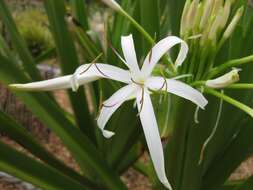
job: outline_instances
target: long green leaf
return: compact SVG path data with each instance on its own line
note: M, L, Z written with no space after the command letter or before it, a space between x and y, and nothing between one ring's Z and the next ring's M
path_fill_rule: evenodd
M64 75L75 73L74 72L79 65L77 53L72 39L71 34L68 30L65 20L66 14L63 0L56 0L58 1L50 0L45 0L44 3L48 16L52 32L56 43L57 49L61 64L62 71ZM76 117L77 122L81 130L89 137L91 141L95 142L94 124L94 120L92 119L88 108L88 104L85 98L83 88L80 88L78 92L75 93L69 90L68 92L72 107Z
M70 4L71 3L74 15L74 16L80 24L81 25L83 29L88 30L89 28L89 26L86 11L87 13L86 9L86 5L85 1L81 0L70 0Z
M231 174L240 164L243 161L251 155L253 151L253 138L252 136L253 132L252 123L252 119L249 119L249 121L245 123L241 123L240 127L240 131L234 135L234 137L229 145L223 153L223 154L216 158L210 165L208 169L204 175L202 187L201 189L205 190L206 189L215 190L224 184L224 182L228 179Z
M66 146L72 153L74 157L84 171L88 169L94 171L104 183L108 188L115 189L125 189L125 187L119 178L107 165L91 141L87 137L66 118L64 114L54 102L50 101L50 99L42 94L32 94L17 92L14 93L24 101L24 102L38 118L57 134ZM25 83L27 80L23 72L15 65L7 59L1 56L0 57L0 80L7 85L10 83L14 83L21 82Z
M33 137L33 136L28 133L23 126L22 126L16 122L10 117L6 114L4 112L0 111L0 132L1 132L7 135L12 139L28 150L31 153L49 165L60 171L66 175L71 177L73 178L80 183L84 185L93 189L95 189L95 187L90 181L79 174L75 172L75 171L68 167L60 161L58 160L53 156L38 143Z
M36 65L26 45L24 40L21 36L10 13L4 1L5 0L0 0L0 15L5 25L8 30L10 36L12 40L14 46L19 55L19 56L22 61L24 67L29 74L32 79L35 80L40 80L42 79L40 75L38 69L37 71Z
M72 189L79 190L85 190L85 187L79 183L67 177L51 167L43 164L21 153L20 153L4 144L4 143L0 142L0 155L1 153L0 162L0 170L6 172L19 178L29 182L43 189L52 190Z
M141 20L141 24L144 29L154 38L159 38L160 36L160 7L159 2L161 1L155 0L140 0L140 6ZM147 39L143 39L143 42L144 54L148 54L146 53L151 49L150 44L150 43L145 40Z

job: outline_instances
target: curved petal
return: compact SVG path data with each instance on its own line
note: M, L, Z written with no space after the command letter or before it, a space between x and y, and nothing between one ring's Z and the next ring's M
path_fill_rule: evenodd
M133 74L137 74L140 73L140 68L139 68L137 59L135 50L134 43L132 35L128 35L130 36L122 36L121 39L122 50L126 61L125 63L130 70Z
M175 65L177 67L181 65L185 59L187 55L188 51L188 45L181 39L175 36L168 36L157 43L151 50L145 59L141 70L142 72L146 77L150 75L158 61L162 58L163 55L167 52L173 47L178 44L182 44L181 45L180 51L176 60Z
M106 138L109 138L113 136L114 134L113 132L106 130L104 130L104 128L106 124L114 112L127 100L133 95L136 90L136 86L132 85L128 85L124 87L123 87L120 89L115 93L107 100L103 103L103 106L99 115L97 122L98 126L101 130L103 134Z
M162 143L161 141L157 123L150 96L146 89L144 89L144 94L140 89L137 93L137 103L140 114L139 114L143 129L148 147L150 154L154 167L159 179L167 188L172 189L170 185L166 176L165 169L164 160L164 156Z
M29 91L48 91L60 89L66 89L71 88L75 91L77 90L79 86L87 83L92 82L100 78L105 78L114 80L119 81L125 83L130 83L131 79L130 72L114 66L107 64L101 64L97 63L99 64L86 64L79 67L73 75L69 75L52 79L24 84L16 84L10 85L11 88Z
M147 79L146 86L151 89L156 91L159 90L166 90L166 91L181 97L191 101L203 109L204 109L208 102L201 92L182 82L172 79L165 79L161 77L149 77L151 78Z

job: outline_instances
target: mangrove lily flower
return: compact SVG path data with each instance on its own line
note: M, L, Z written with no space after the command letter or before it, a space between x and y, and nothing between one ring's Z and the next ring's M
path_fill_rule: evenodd
M112 79L126 84L126 86L122 87L107 100L103 104L97 123L103 134L107 138L113 137L114 133L105 129L106 124L114 112L126 101L135 98L136 100L140 118L153 164L159 179L167 188L171 189L165 173L163 148L160 138L159 132L155 115L150 96L155 91L166 91L191 101L200 107L204 109L207 103L207 101L201 93L188 85L174 79L168 79L157 76L152 76L151 74L154 68L163 55L174 46L178 44L181 44L180 52L176 61L176 66L180 66L186 57L188 51L188 47L186 43L177 37L173 36L170 36L158 42L152 49L144 61L142 68L139 68L136 56L132 34L121 39L123 53L125 59L121 58L121 59L130 70L125 70L106 64L93 63L80 66L74 74L40 82L25 84L19 84L11 85L11 87L28 90L50 90L72 88L75 92L80 85L102 78Z
M226 87L230 85L239 81L240 79L239 73L240 69L234 68L233 70L215 79L209 80L206 81L205 85L208 87L218 89Z

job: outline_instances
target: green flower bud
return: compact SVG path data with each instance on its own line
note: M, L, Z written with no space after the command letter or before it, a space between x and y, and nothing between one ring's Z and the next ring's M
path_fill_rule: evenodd
M228 26L225 32L224 31L223 39L225 40L229 38L235 29L243 14L244 8L242 7L238 9L234 17L231 22Z

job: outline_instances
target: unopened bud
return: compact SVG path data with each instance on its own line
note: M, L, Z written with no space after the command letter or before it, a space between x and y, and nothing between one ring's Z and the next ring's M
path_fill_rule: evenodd
M222 19L223 13L221 8L213 23L211 26L210 31L208 37L208 39L210 39L214 41L215 43L217 38L217 37L220 27L221 21L222 23Z
M111 8L116 11L121 11L122 9L120 5L114 0L100 0L103 2Z
M182 16L181 19L180 34L182 38L184 34L187 27L187 17L191 3L191 1L189 0L187 0L185 3Z
M200 29L204 29L202 28L206 27L206 25L208 21L210 18L211 13L213 8L214 2L214 0L208 0L205 2L203 14L200 24Z
M215 2L213 8L212 15L216 15L222 7L223 5L223 0L215 0Z
M230 13L231 9L232 2L231 0L227 0L224 6L222 20L220 26L222 29L225 27L229 18Z
M234 17L224 33L223 37L224 39L228 39L235 29L237 25L240 20L241 16L242 17L244 9L243 7L242 7L238 9L235 16Z
M230 85L239 81L240 80L239 73L240 69L233 69L233 70L226 74L225 74L222 76L215 79L209 80L206 81L205 85L208 87L217 89L226 87Z
M198 8L199 0L193 0L193 2L191 4L189 11L187 15L187 24L186 22L187 27L186 30L188 30L192 29L193 25L194 27L194 21L195 23Z

